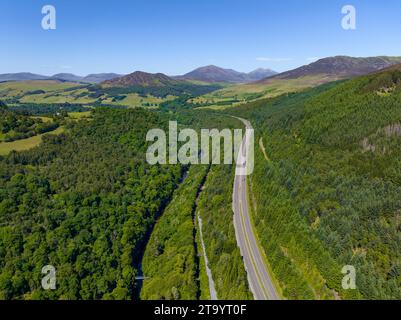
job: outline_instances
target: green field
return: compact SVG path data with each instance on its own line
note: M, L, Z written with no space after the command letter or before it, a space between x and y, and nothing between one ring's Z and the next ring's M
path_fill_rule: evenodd
M60 127L55 130L54 131L28 138L11 142L1 142L0 145L0 155L6 155L13 151L22 151L31 149L39 145L42 141L42 137L47 134L52 134L57 135L62 133L65 129L64 127Z
M69 118L74 119L72 120L77 120L90 118L92 113L91 111L86 111L88 112L72 112L68 113Z
M89 94L88 90L84 89L78 89L73 91L54 90L56 91L47 92L42 94L26 95L19 99L19 102L24 103L36 103L40 104L49 103L47 104L54 103L62 103L85 104L89 104L93 103L97 100L88 96Z
M175 99L177 97L169 95L165 98L161 98L155 97L151 95L146 95L145 97L138 95L140 94L133 93L129 93L131 94L126 94L124 99L119 101L115 101L112 97L107 98L102 101L103 104L114 105L119 106L127 106L132 108L139 107L157 107L162 103L166 101L170 101Z
M105 93L99 96L92 96L93 93L88 90L87 85L80 85L76 83L62 82L50 80L44 81L32 81L8 82L0 83L0 99L6 102L10 105L18 105L19 103L30 104L66 104L64 103L89 105L99 103L106 105L124 106L133 108L138 107L142 107L157 108L161 103L175 99L175 96L169 95L164 98L156 97L150 94L144 95L140 95L136 93L130 93L122 95L118 97Z
M60 91L66 89L78 86L74 83L55 81L57 80L41 80L39 81L30 81L12 82L8 82L0 83L0 99L14 97L23 95L30 92L33 92L38 90L42 90L49 93Z
M53 119L48 117L38 116L34 116L31 118L35 119L39 119L43 121L45 123L49 123L53 122Z
M286 93L299 92L309 88L312 88L327 82L336 80L338 79L329 79L323 75L319 75L315 76L307 76L296 79L274 79L260 83L256 83L237 85L232 85L220 90L193 99L193 103L199 103L207 105L200 108L207 108L217 110L221 109L222 110L232 107L236 107L248 102L258 101L257 100L276 97ZM225 104L230 101L234 101L235 102Z

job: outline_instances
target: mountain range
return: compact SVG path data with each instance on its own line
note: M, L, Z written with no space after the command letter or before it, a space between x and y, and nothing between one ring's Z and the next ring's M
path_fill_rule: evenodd
M296 92L330 82L348 79L376 72L392 66L401 63L401 57L389 57L385 56L373 57L361 57L335 56L322 59L307 65L253 82L240 84L235 86L231 86L221 89L216 95L223 99L235 97L238 99L256 99L273 97L290 92Z
M309 76L318 76L327 80L326 82L331 81L350 78L367 74L387 68L396 64L401 63L401 57L374 57L362 58L343 56L335 56L321 59L308 65L307 65L260 80L259 83L270 82L273 80L280 79L285 80L296 79Z
M175 80L188 80L205 82L210 83L247 83L259 80L277 74L277 72L267 69L260 68L248 73L244 73L229 69L225 69L215 66L207 66L199 68L181 76L169 77L160 73L154 75L156 75L154 80L158 83L160 81L158 85ZM68 73L61 73L50 76L46 76L37 74L27 73L0 74L0 81L17 81L40 80L57 80L82 83L100 83L119 78L124 78L120 81L115 81L120 86L124 86L124 83L134 83L131 85L141 85L141 83L147 85L148 82L152 82L149 78L150 73L138 71L130 75L126 76L113 73L91 74L87 76L83 77Z
M91 74L83 77L68 73L62 73L56 74L52 76L48 76L30 73L24 72L19 73L14 73L0 74L0 82L11 81L20 81L43 80L56 80L72 82L85 83L101 83L101 82L120 77L123 75L113 73L109 73Z
M239 72L231 69L225 69L212 65L199 68L192 71L184 75L171 77L161 73L152 74L140 71L137 71L128 75L122 75L114 73L91 74L83 77L68 73L62 73L51 76L46 76L37 74L27 73L0 74L0 81L52 80L56 80L81 83L100 83L105 86L115 86L119 87L136 86L156 86L154 87L166 86L179 83L183 81L197 81L209 83L221 83L244 84L245 88L250 84L260 86L270 85L279 81L304 79L307 77L309 81L304 81L304 84L319 84L337 80L345 79L367 74L384 69L396 64L401 63L401 57L376 57L360 58L344 56L336 56L334 57L324 58L310 64L288 71L282 73L278 73L270 69L266 69L260 68L248 73Z
M26 72L22 72L20 73L14 73L0 74L0 81L4 82L5 81L17 81L36 80L45 80L51 78L46 76L30 73Z
M191 80L207 82L212 83L224 82L233 83L246 83L255 81L263 79L278 73L274 71L269 69L264 69L260 68L248 73L239 72L231 69L225 69L212 65L196 69L182 76L176 76L177 79L187 80Z
M263 86L288 80L300 80L308 78L308 81L303 81L298 85L305 86L312 86L337 80L346 79L367 74L387 68L396 64L401 63L401 57L377 57L359 58L344 56L337 56L333 57L325 58L312 63L290 71L284 72L279 74L269 69L258 69L249 73L243 73L230 69L224 69L213 65L199 68L188 73L182 76L170 77L160 73L153 74L142 72L135 72L128 75L101 83L106 86L118 86L122 87L135 86L165 86L178 83L176 81L198 81L210 83L221 83L219 82L243 84L246 87Z
M101 84L107 86L127 87L132 86L154 86L158 87L181 83L189 81L197 81L211 84L215 83L247 83L255 81L277 74L277 73L269 69L258 69L249 73L242 73L234 70L221 68L214 66L209 66L205 67L199 68L183 76L170 77L164 74L160 73L153 74L140 71L137 71L128 75L106 81Z

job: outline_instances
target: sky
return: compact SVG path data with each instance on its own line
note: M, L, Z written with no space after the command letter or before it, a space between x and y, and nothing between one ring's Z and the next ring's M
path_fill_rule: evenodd
M211 64L246 72L259 68L270 68L280 72L310 63L319 58L337 55L364 56L390 55L401 56L401 1L394 0L197 0L33 0L0 0L0 73L27 72L49 75L57 73L70 73L85 75L90 73L113 72L125 74L138 70L155 73L160 72L170 75L184 74L198 67ZM56 30L43 30L42 25L42 8L46 5L53 5L56 9ZM344 5L353 5L356 10L356 30L343 30L341 23L344 16L341 11Z

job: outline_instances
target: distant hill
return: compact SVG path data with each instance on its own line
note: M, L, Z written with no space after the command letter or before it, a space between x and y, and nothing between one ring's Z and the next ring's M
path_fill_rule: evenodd
M117 78L124 76L123 75L112 73L110 73L90 74L84 77L78 76L73 74L65 73L60 73L62 74L57 74L52 76L51 78L54 79L71 82L92 83L99 83Z
M385 69L401 62L401 57L377 57L359 58L344 56L336 56L322 59L310 64L285 72L271 76L258 81L228 87L213 93L213 98L225 100L230 99L241 99L249 101L264 98L272 97L291 92L296 92L334 81L343 80L365 75Z
M194 80L208 82L245 82L246 78L245 74L229 69L224 69L216 66L210 65L212 66L207 66L196 69L178 78L188 80Z
M269 77L276 75L278 73L270 69L259 68L247 74L250 81L256 81Z
M41 75L30 73L22 72L20 73L16 73L0 74L0 81L18 81L37 80L44 80L49 79L49 77Z
M47 80L57 80L70 82L87 83L98 83L120 77L123 75L113 73L109 73L91 74L84 77L75 75L70 73L62 73L56 74L52 76L48 76L30 73L11 73L7 74L0 74L0 82L11 81L24 81Z
M90 74L83 78L83 82L90 83L99 83L117 78L121 77L124 75L113 73L101 73L97 74Z
M169 97L198 96L213 92L222 88L222 85L218 84L192 83L194 82L189 81L174 79L164 74L160 73L153 74L140 71L137 71L125 76L102 82L100 85L100 91L120 96L125 94L134 93L138 94L143 97L150 95L164 99Z
M59 73L61 74L56 74L51 77L51 79L59 80L63 81L74 82L83 82L83 77L68 73Z
M136 71L136 72L117 78L110 80L105 81L100 84L105 87L162 87L167 86L174 85L180 82L167 76L161 73L153 74L140 71Z
M277 74L276 72L269 69L258 69L249 73L244 73L240 72L230 69L225 69L212 65L208 66L202 67L185 74L186 75L175 77L178 79L189 80L193 80L206 82L213 83L221 82L236 83L243 83L250 82L258 80Z
M259 82L270 81L273 79L296 79L309 76L320 76L324 77L328 80L332 80L345 79L368 74L377 71L384 69L398 63L401 63L401 57L377 57L359 58L344 56L338 56L321 59L308 65L270 77Z

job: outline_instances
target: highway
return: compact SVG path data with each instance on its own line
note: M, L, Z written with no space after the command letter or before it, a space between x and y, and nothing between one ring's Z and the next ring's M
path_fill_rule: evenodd
M239 154L238 155L233 194L233 201L234 223L237 241L240 248L248 278L249 286L255 300L278 300L280 299L273 282L270 276L264 260L263 255L258 244L253 230L249 211L249 207L247 193L247 178L246 171L252 163L250 163L248 155L253 151L249 148L253 146L254 140L251 123L245 119L237 118L243 122L246 127L246 133L241 145Z

